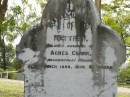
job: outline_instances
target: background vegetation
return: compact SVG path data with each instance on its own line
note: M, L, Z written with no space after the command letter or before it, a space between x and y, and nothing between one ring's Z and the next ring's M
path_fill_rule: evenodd
M34 25L39 22L40 22L40 18L42 13L42 10L47 2L44 0L15 0L13 1L16 2L22 2L20 3L15 3L11 2L12 0L0 0L0 72L11 71L20 71L21 67L22 63L21 65L16 59L16 56L15 51L16 53L15 45L16 47L15 42L17 42L26 30L33 25ZM122 40L126 46L127 48L127 67L120 68L119 72L118 81L119 85L126 85L128 88L130 85L129 86L130 75L130 55L130 6L130 1L128 0L108 0L112 2L108 3L104 2L104 0L95 0L95 3L99 12L102 22L111 27L119 34ZM15 81L11 82L0 79L0 97L23 97L23 83L19 82L21 83ZM16 74L11 74L10 73L9 78L14 79L16 79ZM118 97L130 97L130 95L120 94L120 96ZM9 4L12 3L12 5Z

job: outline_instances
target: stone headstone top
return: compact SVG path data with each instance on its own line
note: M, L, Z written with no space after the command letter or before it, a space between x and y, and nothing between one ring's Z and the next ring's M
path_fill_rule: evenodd
M98 15L96 9L92 0L49 0L43 12L43 15L41 19L41 23L35 26L26 33L23 36L20 43L17 47L17 55L18 59L22 60L24 65L25 85L25 97L116 97L116 92L117 88L116 84L117 78L117 72L119 67L125 60L125 47L121 41L120 37L112 29L101 23Z

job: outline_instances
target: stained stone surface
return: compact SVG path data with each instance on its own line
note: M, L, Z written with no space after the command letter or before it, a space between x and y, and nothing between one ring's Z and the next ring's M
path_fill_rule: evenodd
M24 65L25 85L25 97L116 97L117 91L117 73L120 66L125 60L125 48L120 39L118 35L110 28L102 24L97 14L94 4L91 0L49 0L43 12L43 17L42 15L41 23L35 26L26 33L23 36L20 43L17 47L17 55L18 59L22 61Z

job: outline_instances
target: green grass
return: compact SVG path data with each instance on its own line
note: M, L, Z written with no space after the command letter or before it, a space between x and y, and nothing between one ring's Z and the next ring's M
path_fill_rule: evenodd
M23 84L25 84L21 81L9 80L4 79L0 79L0 97L23 97L24 92L24 88ZM124 94L120 93L119 92L118 97L130 97L130 94Z
M130 94L118 93L118 97L130 97Z
M0 79L0 97L23 97L23 93L24 87L23 86L23 82L21 81L10 80Z
M120 95L117 97L130 97L130 95Z

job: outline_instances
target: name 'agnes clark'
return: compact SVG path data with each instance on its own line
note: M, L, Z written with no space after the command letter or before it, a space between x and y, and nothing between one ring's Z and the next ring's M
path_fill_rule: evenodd
M71 52L71 55L90 55L91 57L91 54L90 53L86 51L87 52L77 51L72 51L70 52L62 50L64 51L57 51L51 50L50 53L50 55L70 55Z

